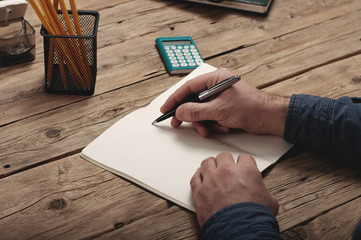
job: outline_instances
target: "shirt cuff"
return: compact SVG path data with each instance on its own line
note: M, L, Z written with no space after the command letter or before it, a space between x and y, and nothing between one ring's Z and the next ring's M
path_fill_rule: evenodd
M270 210L266 207L257 203L247 202L245 203L239 203L226 207L215 214L203 225L200 231L199 239L215 240L232 239L257 239L262 240L271 239L273 240L278 239L282 239L279 233L279 227L276 219Z

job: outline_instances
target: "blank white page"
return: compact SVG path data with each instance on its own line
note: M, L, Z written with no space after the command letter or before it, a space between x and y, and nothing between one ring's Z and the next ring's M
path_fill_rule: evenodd
M173 87L158 97L148 106L135 111L118 121L92 142L82 151L81 156L91 162L131 181L187 209L195 211L191 197L190 180L202 161L208 157L217 155L222 152L230 152L236 159L239 154L247 153L245 148L236 144L229 144L230 141L238 141L236 137L222 138L222 142L214 138L204 138L198 135L188 124L184 124L178 129L173 129L170 125L170 118L154 126L150 124L160 115L159 108L171 93L186 81L199 75L215 70L215 68L207 64L202 65ZM271 153L264 150L265 146L276 140L280 143L285 143L281 138L264 136L256 136L252 135L247 139L252 139L252 142L247 142L243 136L243 142L256 153L258 148L263 151L262 155L253 154L260 170L264 169L275 162L278 158L288 150L291 145L286 144L280 149L281 144L276 144L277 151L273 151L273 156L267 156ZM259 143L256 137L260 137Z

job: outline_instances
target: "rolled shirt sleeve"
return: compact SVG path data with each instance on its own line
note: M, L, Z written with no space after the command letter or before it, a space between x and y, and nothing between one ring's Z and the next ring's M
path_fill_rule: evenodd
M309 150L316 151L336 160L345 161L352 165L361 167L361 98L342 97L338 99L333 99L307 95L292 95L290 102L285 126L284 139L290 142L301 146Z

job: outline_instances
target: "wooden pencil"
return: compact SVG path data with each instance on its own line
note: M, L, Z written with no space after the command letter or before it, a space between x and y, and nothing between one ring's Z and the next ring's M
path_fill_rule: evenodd
M88 80L88 87L91 88L92 82L93 81L91 72L90 65L88 62L87 52L85 47L84 40L80 38L79 37L79 42L80 46L82 59L84 64L85 64L85 69L86 77ZM73 20L75 25L77 35L79 36L83 36L79 17L75 2L75 0L69 0L73 16Z
M60 73L64 87L64 88L68 88L68 84L66 78L66 72L65 65L66 65L76 87L86 90L90 90L90 82L92 79L89 62L88 64L86 49L83 40L84 39L68 38L64 38L63 37L54 39L50 38L49 54L47 78L48 85L52 79L53 73L54 57L56 56L58 60ZM70 0L73 17L73 22L75 27L74 31L64 0L54 0L52 4L50 0L38 0L39 6L36 2L36 0L29 0L29 2L42 23L50 35L75 36L75 35L82 36L81 28L79 18L74 0ZM57 11L59 4L61 9L65 26L61 23Z
M58 1L59 0L54 0L53 3L54 9L57 10L58 10L58 4L59 6Z

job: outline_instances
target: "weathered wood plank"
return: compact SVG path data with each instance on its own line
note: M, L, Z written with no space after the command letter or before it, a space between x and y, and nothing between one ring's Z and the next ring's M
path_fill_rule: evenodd
M238 72L244 75L244 78L258 87L265 87L295 76L300 75L334 62L357 55L361 54L361 39L360 41L361 29L357 23L361 18L361 10L353 13L315 25L306 29L292 33L263 42L249 49L243 49L209 61L213 65L226 67L230 69L237 69ZM302 81L295 87L289 86L284 94L292 94L293 90L297 91L309 89L313 89L313 94L321 94L325 91L328 91L327 85L317 87L313 84L303 85ZM345 79L342 72L346 72L348 78L353 73L355 77L361 74L359 69L355 68L349 69L349 65L343 65L344 71L340 70L338 78ZM320 75L320 84L326 80L321 74L328 73L321 70L316 74ZM346 86L341 85L334 75L335 81L332 82L336 85L339 84L339 89ZM299 78L294 78L295 82ZM286 85L280 85L281 88ZM285 84L290 83L286 81Z
M8 178L0 180L1 193L0 198L0 239L76 239L93 238L140 220L164 211L171 214L175 211L168 210L168 205L166 201L82 159L77 154L12 176ZM191 220L194 216L188 213L177 210L176 216L186 215L189 228L195 228Z
M286 240L297 240L302 239L306 240L311 239L327 240L334 239L336 240L341 239L353 239L352 236L355 228L361 219L361 211L360 207L361 203L361 197L354 200L324 214L311 221L304 225L298 226L287 231L282 234L282 237Z
M196 240L198 233L199 229L196 221L195 214L187 212L176 206L172 206L172 207L166 210L144 218L132 223L127 225L122 228L109 232L96 239L119 239L130 240L137 239L141 240L154 239L173 239Z
M2 134L0 141L0 177L36 164L45 161L57 159L79 151L88 144L107 128L130 112L143 106L146 104L164 89L163 85L169 85L169 82L154 79L153 81L148 81L144 82L102 95L91 98L86 101L82 101L14 123L1 128ZM157 82L157 86L153 83Z
M315 218L327 211L354 199L361 196L361 179L359 170L350 168L344 165L335 163L330 160L314 154L309 153L305 153L298 156L279 162L275 166L264 178L266 186L279 201L280 205L280 210L277 218L279 222L281 231L285 231L305 222L310 219Z
M168 1L141 1L127 1L114 7L104 8L96 7L101 13L101 24L99 30L98 73L96 88L96 94L98 94L161 74L165 74L164 67L154 46L154 39L159 36L189 35L193 36L204 57L208 58L226 51L243 46L248 46L292 32L356 11L360 6L353 1L327 1L322 3L324 8L315 8L320 4L316 1L311 3L299 0L299 2L277 1L272 11L267 18L249 15L230 10L219 9L185 3L176 3ZM44 74L42 58L42 38L37 36L38 53L36 62L1 69L0 80L0 88L8 89L0 97L0 111L3 116L0 120L0 125L8 123L46 111L85 98L70 96L55 96L44 93ZM239 61L251 68L264 67L257 65L252 66L246 62L235 59L222 58L217 66L227 65L231 61ZM350 54L351 48L346 47L340 48L343 55ZM257 56L253 50L244 56L253 55L250 61ZM352 21L353 25L346 29L353 29L357 21ZM297 13L293 13L296 4L299 9ZM244 54L244 50L236 54ZM167 8L167 15L163 10ZM290 24L283 24L286 20ZM144 49L148 50L144 56ZM311 33L304 32L305 36ZM329 26L327 30L333 30ZM338 30L338 34L343 32Z
M292 94L303 94L316 95L324 97L336 98L347 95L351 97L360 97L361 95L360 89L361 79L361 69L358 67L361 63L361 54L332 64L312 70L286 81L271 86L264 89L267 91L278 94L288 96Z

